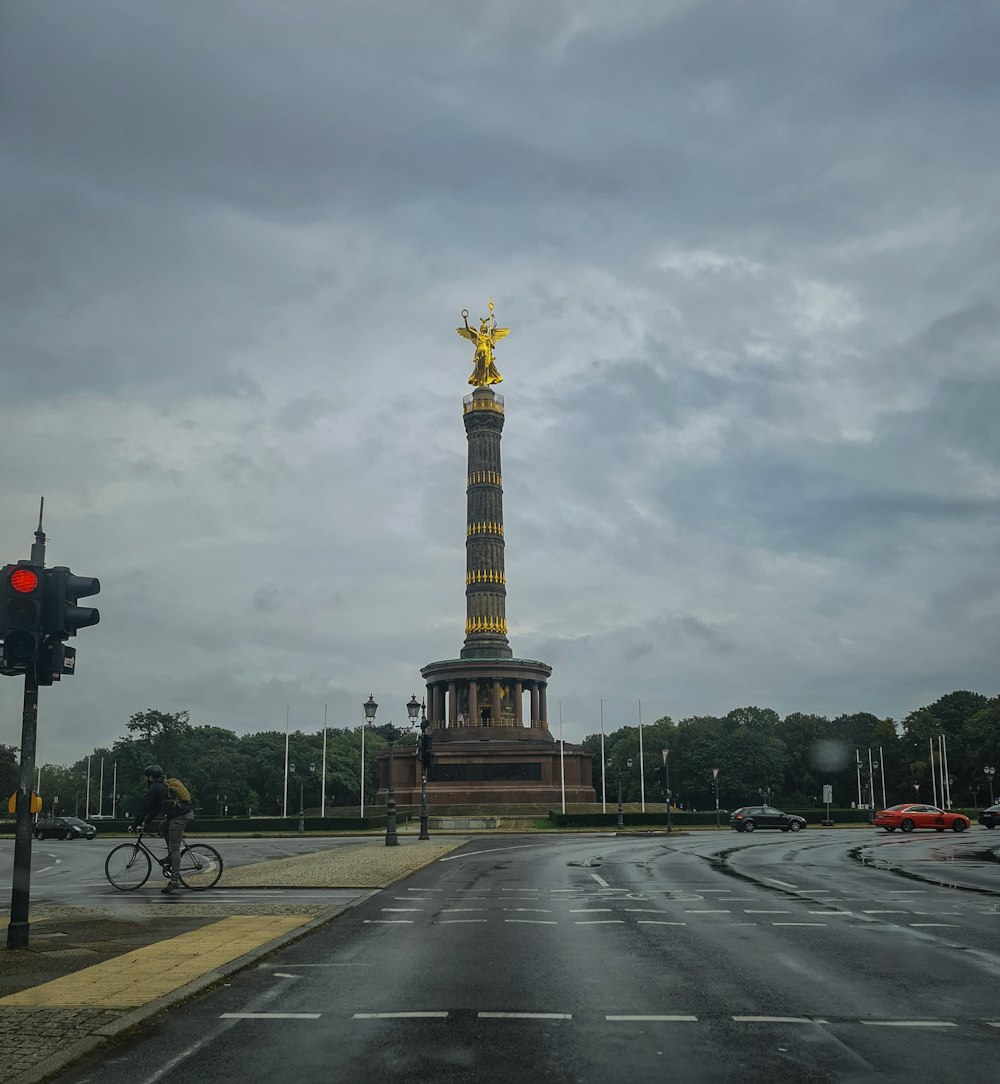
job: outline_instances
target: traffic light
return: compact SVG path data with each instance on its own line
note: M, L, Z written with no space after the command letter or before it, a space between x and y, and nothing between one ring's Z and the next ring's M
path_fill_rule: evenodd
M6 565L2 571L3 609L2 621L3 646L2 663L5 668L22 668L37 661L41 645L43 626L43 604L45 592L45 570L40 566L32 565L30 561L22 561L14 565Z
M423 732L420 737L420 757L423 768L428 769L432 766L432 740L430 734Z
M96 607L81 607L77 605L79 599L97 594L101 591L98 578L73 575L69 567L57 566L45 571L44 631L46 636L59 640L75 635L79 629L99 623L100 613Z

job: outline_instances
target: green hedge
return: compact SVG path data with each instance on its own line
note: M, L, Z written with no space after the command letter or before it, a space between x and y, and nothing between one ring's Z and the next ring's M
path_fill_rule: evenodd
M285 818L242 818L236 817L224 818L195 816L188 824L186 835L209 834L214 835L276 833L297 833L299 820L297 816ZM383 814L378 816L354 817L304 817L304 831L309 832L325 832L362 831L368 829L385 829L387 817ZM98 836L127 833L132 820L118 820L102 819L93 822L98 830ZM12 818L0 820L0 835L13 835L17 822ZM397 814L397 825L403 825L411 819L408 813Z

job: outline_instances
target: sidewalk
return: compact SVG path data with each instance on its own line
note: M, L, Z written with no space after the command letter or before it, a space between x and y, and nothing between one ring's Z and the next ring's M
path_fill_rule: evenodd
M368 896L462 845L466 839L420 842L400 836L400 847L386 848L381 838L314 854L225 869L218 888L298 887L361 890L363 894L348 904L300 903L215 903L212 891L160 896L157 882L136 892L150 901L129 908L126 920L119 909L44 905L32 907L29 949L14 951L0 949L0 1083L35 1084L51 1077L172 1004L185 999L331 919Z

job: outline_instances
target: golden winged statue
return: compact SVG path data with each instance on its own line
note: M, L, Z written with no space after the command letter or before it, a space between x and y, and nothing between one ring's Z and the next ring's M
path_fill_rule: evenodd
M498 328L494 310L494 305L492 297L489 302L489 316L481 318L479 331L469 326L468 319L468 310L462 310L464 326L456 329L458 334L475 344L474 369L467 383L479 387L483 387L502 382L502 376L495 366L494 355L494 345L509 334L509 328Z

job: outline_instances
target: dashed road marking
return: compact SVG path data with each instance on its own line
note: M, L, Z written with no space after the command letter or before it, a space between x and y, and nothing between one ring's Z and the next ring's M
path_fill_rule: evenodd
M522 1012L494 1012L484 1011L478 1013L478 1017L482 1019L524 1019L547 1020L572 1020L572 1014L568 1013L544 1013Z
M734 1015L732 1018L734 1022L761 1023L814 1023L813 1018L803 1017L779 1016L757 1015Z
M224 1013L220 1014L220 1019L250 1019L257 1020L280 1019L305 1019L312 1020L319 1019L322 1014L316 1013L284 1013L248 1012L246 1013Z
M956 1023L949 1021L911 1020L912 1021L876 1020L861 1020L860 1023L866 1026L895 1027L911 1027L915 1028L934 1027L957 1027Z
M619 1015L606 1015L604 1020L612 1022L698 1022L698 1017L694 1015L668 1014L652 1014L644 1015L638 1014L630 1015L623 1014Z
M508 918L503 920L506 923L537 924L546 924L551 925L558 924L556 920L517 919Z
M412 1019L445 1018L449 1015L447 1011L402 1011L394 1012L354 1013L352 1019Z

